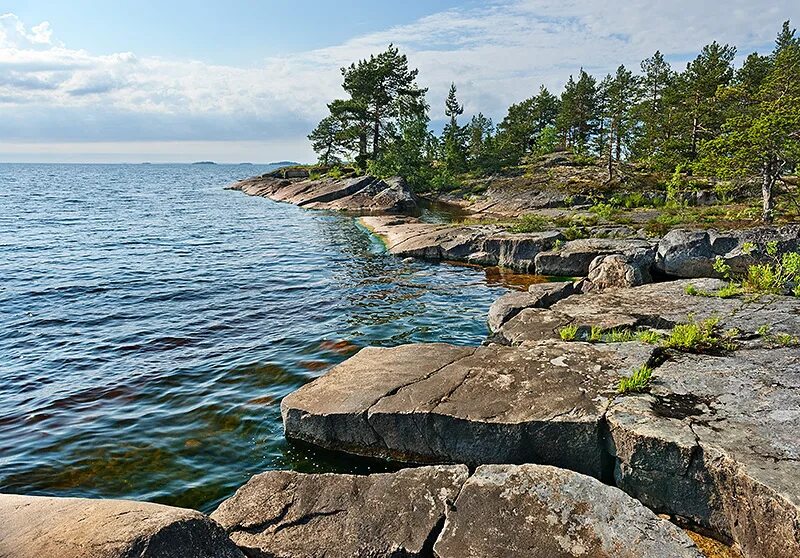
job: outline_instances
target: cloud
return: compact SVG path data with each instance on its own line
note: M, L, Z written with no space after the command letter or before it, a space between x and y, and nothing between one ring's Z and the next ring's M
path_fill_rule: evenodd
M665 2L608 0L602 3L585 0L499 0L471 8L458 8L436 13L407 24L360 36L329 47L267 59L256 69L168 58L140 57L128 52L105 54L91 53L62 44L46 21L27 27L14 13L0 16L0 142L107 141L261 141L280 138L294 146L300 145L331 99L342 95L339 68L395 43L409 56L411 64L420 69L419 83L428 88L433 119L442 119L442 104L451 80L456 83L468 114L481 111L495 118L502 117L507 106L534 93L542 83L557 93L569 75L583 67L600 77L621 63L636 69L640 61L660 48L679 69L705 44L715 39L737 45L741 54L768 49L783 19L800 20L800 7L795 0L777 0L773 2L680 0ZM291 158L311 157L308 150L288 154Z

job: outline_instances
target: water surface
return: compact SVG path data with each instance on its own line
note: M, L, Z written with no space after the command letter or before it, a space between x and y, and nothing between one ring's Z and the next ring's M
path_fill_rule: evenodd
M256 472L283 468L367 472L382 464L333 458L290 446L283 439L279 410L279 399L364 346L432 341L474 345L486 336L485 316L490 303L505 291L504 281L477 268L402 261L392 256L350 216L313 212L222 189L226 183L268 170L257 166L193 165L16 165L0 164L0 491L68 496L126 497L210 510Z

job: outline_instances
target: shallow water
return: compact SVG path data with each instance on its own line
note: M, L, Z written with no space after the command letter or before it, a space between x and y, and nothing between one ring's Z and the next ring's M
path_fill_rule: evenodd
M402 261L392 256L351 217L310 211L222 189L226 183L268 170L258 166L126 165L1 165L0 170L0 491L68 496L126 497L210 510L254 474L269 469L292 468L304 471L370 471L387 465L323 455L284 442L279 413L279 399L364 346L429 341L474 344L486 337L485 311L513 279L475 268Z

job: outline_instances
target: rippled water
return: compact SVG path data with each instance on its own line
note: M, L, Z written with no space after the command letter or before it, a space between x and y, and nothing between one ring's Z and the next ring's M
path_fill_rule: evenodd
M468 345L484 339L487 306L506 289L479 269L416 262L407 264L392 256L350 217L309 211L222 189L225 183L267 170L256 166L130 165L0 165L0 491L75 496L129 497L209 510L255 473L274 468L350 471L382 466L314 454L284 442L279 413L279 399L363 346L437 340Z

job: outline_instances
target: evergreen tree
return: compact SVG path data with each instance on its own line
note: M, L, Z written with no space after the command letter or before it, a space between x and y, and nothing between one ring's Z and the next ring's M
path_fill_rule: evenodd
M614 161L619 162L624 152L628 152L633 141L636 125L634 119L634 109L640 98L640 83L638 78L622 64L617 70L608 91L609 148L608 162L609 178L611 178L612 170L612 154Z
M735 47L718 44L716 41L704 47L698 57L688 64L680 79L681 91L683 99L683 112L689 133L687 140L687 157L693 161L697 156L699 144L703 141L712 139L719 134L724 118L724 108L717 103L717 92L720 87L728 86L733 77L732 62L736 51Z
M491 152L490 147L493 139L494 127L492 120L481 113L473 116L470 122L467 126L466 134L467 140L467 156L469 169L475 171L484 171L488 167L493 167L486 158Z
M524 156L532 151L539 135L547 126L553 125L558 114L559 100L542 85L537 95L509 107L507 114L498 127L497 146L502 152L504 164L511 165L517 165Z
M597 84L594 78L581 69L577 82L570 76L561 97L560 109L557 119L557 126L562 136L564 144L579 153L586 152L590 141L597 128Z
M720 136L704 145L702 167L723 178L740 177L759 172L762 179L762 214L764 222L772 222L774 215L774 191L783 174L800 164L800 45L794 39L794 31L787 31L788 24L779 35L769 72L749 102L731 113ZM735 90L734 95L741 97L745 92Z
M451 119L445 126L443 132L443 152L444 160L448 170L452 173L459 173L464 172L467 168L467 158L465 140L465 129L458 125L458 118L464 111L464 107L459 102L457 98L457 90L455 84L451 83L450 90L445 102L445 115Z
M651 160L662 158L672 135L672 131L674 119L674 104L670 102L670 89L674 86L675 74L660 52L656 51L653 56L641 62L641 86L642 100L635 108L636 118L640 121L641 133L633 148L634 157Z

